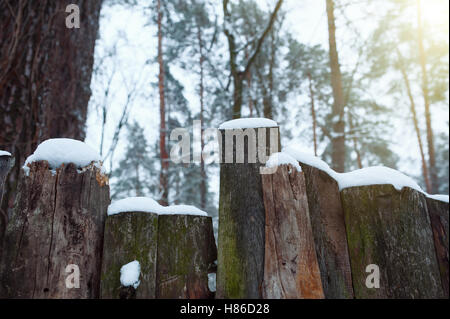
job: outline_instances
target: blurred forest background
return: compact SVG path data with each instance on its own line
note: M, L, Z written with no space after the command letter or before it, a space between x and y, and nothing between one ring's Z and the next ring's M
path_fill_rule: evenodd
M297 143L302 149L323 159L336 170L342 172L382 164L413 176L429 194L449 193L449 6L446 0L122 0L69 1L81 7L81 29L66 30L51 13L64 12L65 4L2 0L0 7L0 95L0 148L11 152L16 159L16 166L7 183L7 196L2 209L5 213L13 204L12 194L20 168L39 142L52 137L66 137L84 139L100 153L110 174L113 200L131 196L150 196L165 204L192 204L216 217L218 201L218 166L209 163L175 164L169 160L170 149L176 141L170 141L170 131L179 127L192 129L194 120L201 120L204 128L215 128L228 119L243 117L263 117L275 119L281 126L282 146ZM204 146L208 141L205 137L200 143Z

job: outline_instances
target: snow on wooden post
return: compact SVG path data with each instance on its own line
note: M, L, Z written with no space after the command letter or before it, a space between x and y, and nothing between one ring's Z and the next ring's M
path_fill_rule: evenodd
M1 208L2 201L4 189L4 184L7 176L12 166L11 163L12 165L13 158L12 158L10 153L3 151L0 150L0 210ZM4 231L6 226L7 220L7 211L2 214L0 212L0 259L1 257L2 246Z
M272 299L323 299L324 295L319 267L317 260L309 213L304 176L299 165L295 162L294 166L290 164L279 166L274 174L262 174L262 183L266 215L265 242L265 259L263 293L263 298Z
M279 134L279 128L276 122L265 119L241 119L224 123L219 129L219 141L221 145L220 182L218 258L217 283L217 298L261 298L264 275L265 223L265 214L260 169L265 163L271 154L280 151Z
M203 212L192 206L178 206L162 207L154 200L147 198L128 198L111 204L108 211L109 216L105 228L104 254L102 270L101 298L146 299L204 299L214 297L208 287L208 273L213 271L214 263L217 259L217 249L215 243L212 223L212 219ZM136 287L124 286L121 280L121 266L134 260L140 262L140 284Z
M391 185L373 185L344 188L341 194L343 202L352 272L355 297L361 299L384 298L443 298L443 292L433 240L433 235L425 197L422 193L407 187L396 189ZM354 174L349 180L357 180L358 176ZM383 175L383 171L377 170L377 174ZM379 269L379 280L376 279Z
M20 178L15 207L13 209L11 219L7 226L2 257L0 264L0 298L99 298L103 235L106 212L109 202L109 188L107 178L98 167L99 156L84 143L72 140L59 139L44 142L28 160Z
M427 205L432 227L436 252L438 260L442 284L446 299L449 297L449 211L448 196L437 196L434 198L427 198Z
M330 174L334 175L329 166L318 158L310 155L299 152L298 147L287 147L286 152L298 160L304 173L309 210L315 244L321 275L324 292L327 299L353 299L353 292L351 272L347 241L344 215L338 183Z

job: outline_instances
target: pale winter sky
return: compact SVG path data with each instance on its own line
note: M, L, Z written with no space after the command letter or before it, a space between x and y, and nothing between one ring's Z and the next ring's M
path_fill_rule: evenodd
M149 19L141 10L131 9L125 9L119 6L109 7L104 6L101 19L100 36L96 49L98 55L102 57L105 48L111 48L116 42L117 57L115 65L109 59L101 64L106 67L108 74L114 73L111 84L111 96L107 102L110 108L106 131L104 152L107 151L126 99L127 88L136 87L138 94L132 104L130 122L136 120L145 127L148 140L152 145L157 139L159 120L159 102L157 91L150 85L157 82L157 63L145 63L149 60L154 61L157 47L156 30L154 26L147 26ZM325 6L325 0L287 0L284 5L287 12L287 25L300 42L307 44L321 44L328 50L328 36ZM421 174L416 141L412 125L406 127L402 118L397 129L398 137L392 148L398 151L401 158L399 165L402 171L413 176ZM185 85L184 94L193 109L198 111L199 105L198 100L193 83L197 83L195 76L179 68L171 67L171 70L178 80ZM355 62L355 54L351 49L351 44L347 42L348 36L344 28L340 28L338 23L338 42L343 70L351 70ZM101 119L93 103L91 103L86 142L99 150L100 141ZM364 29L370 25L371 21L361 21L358 15L366 8L356 7L351 13L352 19L360 27L361 35L365 35ZM434 118L434 126L439 130L448 130L448 109L439 111L443 114ZM97 77L93 79L92 87L93 95L98 96L103 95L105 80ZM121 135L120 142L114 156L115 164L122 158L126 144L126 135L124 130ZM312 152L311 140L305 141L299 136L294 135L296 143L304 144L304 152ZM273 8L275 1L263 0L258 0L261 6ZM297 107L300 97L290 102L294 113L299 111ZM212 186L218 189L218 178L214 178ZM383 100L383 90L373 94L380 94L380 99ZM292 123L281 123L292 128ZM283 140L284 145L292 142ZM110 168L109 160L105 167Z

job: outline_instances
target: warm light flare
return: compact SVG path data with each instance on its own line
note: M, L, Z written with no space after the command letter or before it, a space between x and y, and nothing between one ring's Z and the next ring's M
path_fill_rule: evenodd
M421 12L422 19L425 24L431 27L435 27L442 28L444 27L448 29L449 19L449 4L448 0L419 0L420 4Z

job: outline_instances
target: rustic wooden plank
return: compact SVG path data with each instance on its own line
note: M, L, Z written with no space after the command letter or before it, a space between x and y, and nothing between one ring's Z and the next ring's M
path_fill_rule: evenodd
M425 196L417 191L408 188L398 191L391 185L373 185L375 186L355 187L346 189L341 192L343 203L351 264L355 297L364 299L379 298L443 298L443 293L433 239L433 235L427 208ZM380 289L366 287L366 280L369 275L366 271L366 266L376 264L380 270Z
M107 208L109 204L109 188L106 177L94 166L87 168L81 172L72 164L64 166L53 173L49 170L47 162L38 162L31 165L29 176L22 175L16 201L11 220L6 229L4 251L0 265L0 297L9 298L98 298L100 287L100 275L103 241L103 234ZM80 289L66 287L66 280L70 273L66 273L67 265L77 265L80 272Z
M281 165L274 174L262 175L262 183L266 216L265 237L265 259L263 293L263 298L274 299L323 299L324 295L319 267L317 260L309 213L304 177L303 173L298 171L290 165Z
M219 232L218 242L217 298L223 299L257 299L262 297L262 285L264 277L265 221L265 211L263 202L262 183L260 169L266 162L257 155L255 163L248 162L248 139L244 148L244 163L237 163L236 156L236 143L233 144L234 161L230 163L225 163L225 134L226 130L220 130L222 152L220 170ZM272 153L268 129L255 129L256 136L260 135L258 130L263 130L267 133L265 147L267 157ZM256 150L260 147L258 137L256 141ZM279 152L279 142L277 146Z
M321 275L324 292L327 299L353 299L353 292L350 262L348 251L347 239L344 214L341 201L339 187L336 181L325 172L312 166L300 163L305 177L307 197L314 239Z
M138 212L125 213L109 216L106 221L104 242L101 283L101 298L106 299L154 299L156 290L156 270L158 230L158 215L154 214ZM139 261L141 268L140 285L136 290L132 287L121 287L120 280L120 270L122 266L135 260Z
M427 205L432 227L436 252L438 260L442 284L444 292L446 298L449 298L449 204L444 202L435 200L427 197Z
M188 215L160 215L158 222L158 239L156 281L156 298L161 299L207 299L213 297L213 293L209 291L208 284L208 273L214 268L214 263L217 259L217 250L215 242L211 217Z

